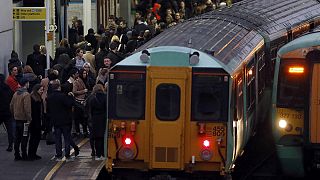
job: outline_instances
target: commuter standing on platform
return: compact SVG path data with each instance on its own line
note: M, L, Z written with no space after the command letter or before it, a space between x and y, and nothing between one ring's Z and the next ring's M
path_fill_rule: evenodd
M53 122L55 133L55 140L56 154L55 156L57 161L61 161L62 159L62 141L61 137L63 134L64 138L65 148L65 156L67 160L67 161L72 160L70 156L70 143L71 135L72 121L70 111L71 113L71 109L74 104L74 100L72 96L72 93L69 93L69 95L64 94L61 90L60 80L55 80L50 82L51 88L52 86L53 92L48 96L47 103L47 113Z
M13 92L17 92L16 91L20 86L17 80L18 71L18 67L16 66L12 66L9 70L10 74L7 78L6 83L10 88Z
M43 115L43 105L42 96L44 89L40 84L36 84L33 88L31 94L31 103L32 117L32 121L30 124L30 129L29 127L30 133L30 138L29 143L28 156L30 160L38 160L42 158L40 156L36 154L39 144L41 137L41 127Z
M15 156L15 160L28 160L27 152L28 134L28 126L32 119L31 112L31 98L29 92L28 94L29 83L26 78L21 78L20 83L21 86L14 94L10 104L10 109L14 116L14 118L16 122L16 138L14 144ZM20 143L21 145L22 156L21 158L20 151Z
M105 157L104 152L104 136L106 129L106 117L107 97L104 91L104 87L100 84L96 84L93 89L93 91L89 100L89 110L91 119L92 129L92 135L95 147L96 155L95 161L96 160L104 160ZM93 151L94 153L94 148Z
M13 95L13 92L7 84L5 84L5 76L2 74L0 74L0 100L1 98L0 105L0 125L3 123L5 123L6 131L7 129L8 139L8 147L6 150L9 152L11 152L13 148L14 133L13 126L13 120L12 115L10 111L10 102Z

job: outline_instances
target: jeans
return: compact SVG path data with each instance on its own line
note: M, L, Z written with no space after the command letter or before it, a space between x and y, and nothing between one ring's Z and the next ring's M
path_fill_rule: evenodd
M23 136L24 128L24 123L28 122L26 121L16 120L16 134L14 146L15 154L16 157L20 156L20 145L21 143L21 147L22 155L23 157L27 157L27 145L29 136Z
M65 125L67 126L58 127L54 127L55 133L56 143L55 141L56 153L56 157L62 157L62 142L61 135L65 136L64 137L65 149L65 155L66 157L70 157L70 150L71 132L71 125Z

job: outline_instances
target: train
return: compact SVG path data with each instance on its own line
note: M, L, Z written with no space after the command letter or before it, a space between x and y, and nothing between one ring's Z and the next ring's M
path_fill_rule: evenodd
M272 112L273 134L275 138L277 153L281 163L281 166L285 175L293 177L304 177L320 169L320 142L319 103L319 96L320 44L320 31L306 34L292 41L279 49L275 65L275 70L272 100Z
M276 60L278 51L281 47L302 35L318 27L320 23L320 2L315 0L244 0L231 6L209 12L187 20L168 29L155 37L137 49L135 53L114 66L109 72L108 95L108 119L105 143L107 158L105 165L106 170L115 177L131 177L128 172L142 172L142 176L147 179L158 174L166 176L165 172L187 174L183 179L205 176L217 175L229 177L233 170L237 159L242 155L244 149L251 137L256 134L258 124L271 120L272 113L274 84L278 66Z

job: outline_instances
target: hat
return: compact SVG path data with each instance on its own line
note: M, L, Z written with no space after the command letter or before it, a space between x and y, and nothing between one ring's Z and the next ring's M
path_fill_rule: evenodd
M27 78L23 77L22 77L19 82L19 83L21 86L25 86L29 81Z

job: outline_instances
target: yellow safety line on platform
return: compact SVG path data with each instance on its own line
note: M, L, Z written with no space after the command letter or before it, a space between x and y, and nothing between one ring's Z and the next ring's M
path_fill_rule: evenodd
M65 156L62 160L62 161L57 162L57 163L47 175L45 178L45 180L51 180L52 177L56 172L62 165L63 163L66 159ZM78 145L79 148L88 142L89 140L90 139L86 138L82 140ZM70 154L74 153L74 149L73 148L70 152Z

